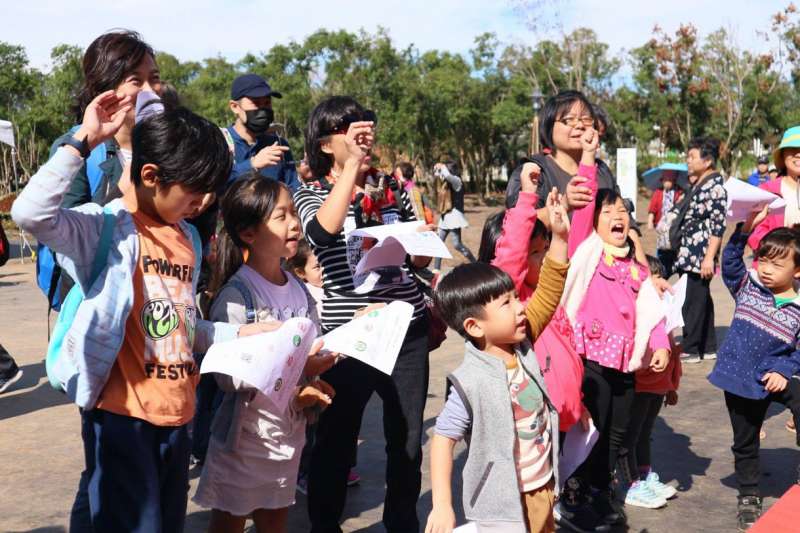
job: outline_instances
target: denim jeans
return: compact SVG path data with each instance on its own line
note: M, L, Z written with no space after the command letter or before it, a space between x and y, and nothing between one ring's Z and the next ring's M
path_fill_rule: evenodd
M453 229L449 229L439 228L438 233L441 240L446 242L447 236L452 233L453 237L453 244L457 251L460 253L471 262L476 262L476 259L470 250L464 244L461 237L461 228ZM434 263L434 269L438 270L441 266L442 258L435 258Z
M388 532L418 532L420 525L416 507L421 487L423 416L428 390L429 367L428 338L429 320L425 318L413 323L407 334L391 377L354 359L344 359L321 377L337 391L333 403L320 415L313 449L308 480L308 510L313 533L338 533L342 531L339 524L345 503L347 477L355 452L364 409L374 391L383 400L383 425L387 452L386 486L383 522Z

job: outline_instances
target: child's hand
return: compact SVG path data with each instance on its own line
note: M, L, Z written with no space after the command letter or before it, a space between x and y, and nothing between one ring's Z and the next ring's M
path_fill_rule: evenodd
M452 532L456 524L456 518L452 506L443 507L442 505L438 507L434 507L428 517L425 533L448 533Z
M655 351L652 356L650 364L650 369L658 373L663 372L666 368L669 361L670 353L667 349L662 348Z
M116 134L124 122L128 112L133 106L131 95L119 97L113 89L100 94L91 101L85 110L81 127L72 135L76 139L81 140L86 138L90 150Z
M548 210L550 225L551 230L554 238L558 238L567 241L570 228L570 223L567 211L568 208L565 196L559 194L557 188L554 187L548 195L546 202Z
M338 354L330 352L320 353L323 345L323 341L320 337L313 344L308 356L304 369L304 375L309 378L320 375L332 367L337 362Z
M678 402L678 395L677 391L668 391L665 396L664 405L667 406L673 406L677 404Z
M592 190L584 184L588 181L587 178L580 176L575 176L570 181L567 186L566 192L567 204L570 210L573 210L582 208L589 204L592 200Z
M767 372L761 379L767 391L771 393L775 393L784 391L788 384L788 380L780 374L776 372Z
M354 318L358 318L367 314L372 311L385 307L386 307L386 303L374 303L359 309L354 313Z
M238 337L243 337L274 331L280 328L283 322L275 321L269 321L271 322L254 323L243 325L238 329Z
M651 275L650 279L654 287L658 294L659 298L663 298L665 293L674 294L674 289L668 281L660 277L652 277Z
M580 139L580 143L584 154L588 153L592 155L592 163L594 160L594 155L598 148L599 144L599 136L597 132L594 128L588 127L583 134Z
M536 163L530 162L526 162L523 166L520 174L521 192L537 192L541 172L541 168Z
M297 387L297 392L294 399L294 406L298 411L316 406L325 407L329 406L332 402L335 392L332 386L326 382L318 379L308 385Z
M741 230L744 233L749 233L762 222L767 217L769 210L769 203L761 208L755 210L750 213L744 223Z

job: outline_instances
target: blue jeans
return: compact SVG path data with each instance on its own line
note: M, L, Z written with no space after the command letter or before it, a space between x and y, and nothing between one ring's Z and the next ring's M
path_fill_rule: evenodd
M429 372L428 339L429 320L425 318L410 326L391 377L354 359L344 359L321 377L336 389L336 399L320 416L312 454L308 484L308 510L313 533L342 533L339 524L345 503L347 477L355 452L364 409L373 392L377 392L383 402L383 423L387 454L386 489L383 522L389 533L419 532L420 523L415 509L421 488L423 414L427 397Z
M476 262L476 259L470 250L464 244L461 237L461 228L453 229L447 229L439 228L438 235L441 240L446 242L447 236L452 233L453 237L453 244L456 250L471 262ZM434 269L438 270L441 266L442 258L435 258L434 263Z
M187 425L172 427L155 426L143 420L115 414L99 409L82 412L82 434L87 468L82 473L70 519L70 532L96 532L117 531L151 533L182 532L184 525L188 496L188 475L191 444Z

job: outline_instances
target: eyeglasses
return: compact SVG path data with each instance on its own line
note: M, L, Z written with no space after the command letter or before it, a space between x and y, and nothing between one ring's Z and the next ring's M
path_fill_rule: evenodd
M556 121L568 127L573 128L581 124L585 127L590 127L594 126L595 122L593 118L589 116L577 117L568 116L559 119Z
M361 121L373 122L373 125L377 125L378 122L376 113L372 110L364 110L363 114L356 112L347 114L338 120L333 128L330 129L326 135L346 134L350 125L355 122L363 122Z

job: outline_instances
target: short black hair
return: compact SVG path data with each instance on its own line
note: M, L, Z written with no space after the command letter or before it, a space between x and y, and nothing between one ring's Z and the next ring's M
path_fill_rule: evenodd
M694 137L689 143L687 147L687 152L693 149L697 149L702 159L711 162L711 168L715 168L719 157L720 147L720 143L718 139L707 137Z
M579 91L573 90L565 90L549 98L545 103L539 113L539 131L540 141L543 147L549 149L554 152L557 150L553 142L553 130L555 122L563 117L576 102L580 102L593 119L597 119L595 113L593 106L586 96Z
M497 242L501 237L506 210L502 210L492 215L486 219L483 227L478 256L478 261L489 264L495 259ZM546 227L541 220L537 218L531 235L530 240L540 237L550 240L550 234Z
M344 118L353 115L364 115L365 109L353 98L349 96L332 96L319 103L312 111L309 117L306 131L305 148L308 164L315 177L324 178L329 174L333 164L333 156L324 152L321 145L322 141L335 129L339 126Z
M414 167L410 162L406 161L401 161L396 164L396 167L400 169L404 179L408 180L412 180L415 174Z
M657 276L662 278L666 278L666 272L663 263L656 257L652 255L647 254L646 256L650 273L653 276Z
M782 258L790 254L795 266L800 268L800 232L797 225L793 227L782 227L776 228L767 233L762 239L756 252L756 259L768 258L769 259Z
M448 325L466 339L471 340L464 328L463 324L466 319L471 317L484 318L484 306L490 302L506 293L514 290L514 284L509 275L498 268L482 262L458 265L438 283L434 293L434 302L437 309Z
M208 120L182 107L176 107L139 122L133 129L132 144L131 181L137 186L141 184L141 169L146 164L154 164L158 166L159 183L166 185L177 183L194 192L219 192L228 180L232 166L232 157L228 145L219 128Z

